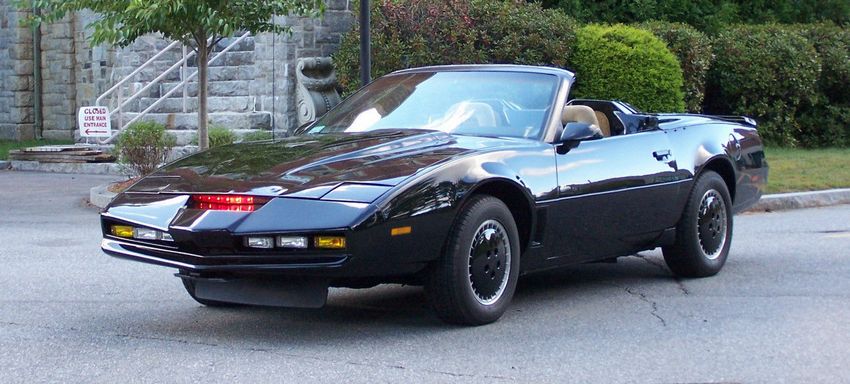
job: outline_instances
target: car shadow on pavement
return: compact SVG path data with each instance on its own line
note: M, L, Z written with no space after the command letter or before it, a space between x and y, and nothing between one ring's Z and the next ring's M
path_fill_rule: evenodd
M175 304L176 309L167 317L159 317L155 323L140 317L127 326L150 337L172 337L176 334L183 338L204 343L221 343L228 344L251 343L279 345L322 342L355 343L365 337L412 337L444 332L455 332L493 327L497 328L514 326L518 323L533 323L541 317L550 316L553 310L572 311L578 305L612 305L611 300L629 300L622 295L634 294L628 290L675 289L676 282L668 271L638 258L628 258L616 264L587 264L532 274L521 278L514 300L502 320L487 327L470 328L443 324L431 311L422 288L410 286L384 285L368 289L333 289L326 306L321 309L295 309L241 306L225 308L204 307L187 300Z

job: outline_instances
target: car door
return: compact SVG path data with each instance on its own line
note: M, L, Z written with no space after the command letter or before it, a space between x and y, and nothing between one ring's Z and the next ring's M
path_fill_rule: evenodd
M667 228L674 226L680 213L675 210L673 201L680 198L680 188L689 173L679 171L667 134L662 129L655 130L559 145L556 152L559 197L548 204L549 225L546 232L550 259L561 259L568 262L584 261L622 255L656 239Z

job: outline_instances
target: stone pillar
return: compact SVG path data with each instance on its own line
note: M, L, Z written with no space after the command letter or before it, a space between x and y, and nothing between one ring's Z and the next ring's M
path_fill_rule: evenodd
M32 31L28 28L20 26L19 21L28 16L29 12L18 11L11 1L0 0L0 80L0 125L0 139L24 140L34 138L33 109L33 74Z
M44 138L65 139L73 139L76 126L76 65L74 33L75 28L74 23L75 15L69 15L60 21L42 26L42 61L41 65L43 82L42 92L44 121L43 126L43 134Z

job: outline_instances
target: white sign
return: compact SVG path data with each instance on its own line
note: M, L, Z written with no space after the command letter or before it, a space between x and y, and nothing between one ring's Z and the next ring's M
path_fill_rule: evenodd
M81 107L78 114L78 125L81 137L110 137L112 133L111 130L111 124L108 107L96 106L92 107Z

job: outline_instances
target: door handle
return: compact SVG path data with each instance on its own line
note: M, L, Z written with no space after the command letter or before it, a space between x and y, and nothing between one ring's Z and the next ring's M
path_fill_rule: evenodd
M664 150L653 151L653 156L659 161L667 160L671 155L671 151L668 149Z

